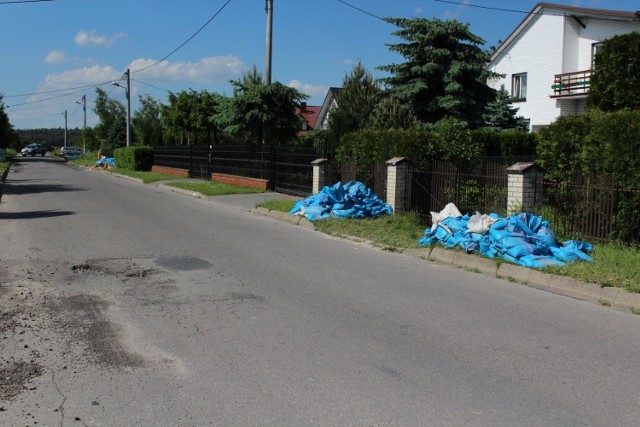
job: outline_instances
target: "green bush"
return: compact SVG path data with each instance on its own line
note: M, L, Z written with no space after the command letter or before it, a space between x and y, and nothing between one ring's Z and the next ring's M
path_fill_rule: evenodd
M482 156L499 156L530 155L536 152L537 135L522 131L468 130L460 120L447 118L442 120L428 129L365 129L343 135L336 156L338 160L350 161L358 165L368 164L373 161L388 160L394 157L408 157L414 166L423 166L428 164L432 158L449 161L463 168L476 161Z
M535 155L536 151L538 134L529 132L522 130L506 130L500 131L485 128L472 131L472 139L481 146L486 156L512 156Z
M581 170L581 152L590 129L591 125L591 118L587 115L579 115L577 116L565 116L560 118L549 126L541 129L537 148L536 159L547 172L546 178L554 180L562 180L571 179L575 173Z
M540 131L537 153L537 157L542 167L546 169L548 178L560 180L571 180L576 173L589 172L612 177L623 187L636 188L640 185L640 127L640 111L625 110L614 112L603 112L599 110L591 110L583 115L562 117L552 124Z
M359 131L348 133L342 136L340 145L336 154L336 158L341 161L350 161L357 165L369 164L373 161L381 161L388 160L394 157L407 157L415 164L419 164L428 160L432 156L434 147L434 136L432 132L415 129L387 129L383 130L365 129Z
M153 164L153 149L150 147L125 147L114 150L114 154L117 167L120 168L129 169L139 171L150 171Z

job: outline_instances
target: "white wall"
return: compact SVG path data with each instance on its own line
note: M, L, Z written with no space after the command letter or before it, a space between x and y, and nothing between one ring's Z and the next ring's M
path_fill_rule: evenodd
M518 73L527 72L527 100L523 102L517 102L512 105L520 110L517 114L529 119L531 126L551 124L561 114L555 99L550 98L555 75L563 72L563 38L564 30L563 17L558 16L543 15L532 21L531 25L522 32L520 38L515 41L496 62L491 70L507 76L503 79L488 84L497 89L502 83L511 92L511 76Z
M520 33L519 38L513 40L502 55L494 61L491 70L506 76L502 79L491 80L487 83L497 90L502 83L510 93L512 74L527 73L527 98L525 102L514 102L513 106L519 109L517 114L530 119L530 126L537 128L554 122L559 116L567 114L581 114L584 110L584 100L572 100L551 98L555 74L582 71L591 69L592 43L600 42L615 35L624 34L640 30L640 23L615 21L611 20L580 18L587 28L583 28L574 18L558 15L542 15L533 19Z
M640 31L640 22L626 22L607 20L587 19L583 21L587 28L580 27L579 43L578 48L580 53L579 60L576 71L591 69L591 51L593 43L601 42L616 35L625 34L635 31Z

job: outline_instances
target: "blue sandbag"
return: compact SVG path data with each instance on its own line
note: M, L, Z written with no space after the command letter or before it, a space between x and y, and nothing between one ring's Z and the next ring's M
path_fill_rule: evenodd
M497 220L489 228L489 233L482 234L470 233L467 228L469 216L447 217L441 220L433 232L428 227L425 231L425 237L419 240L420 246L439 244L451 248L458 246L469 252L478 251L481 255L491 258L502 258L510 262L532 268L544 268L550 266L563 266L565 262L578 260L591 261L589 254L593 248L589 243L577 241L570 241L560 244L557 240L547 221L541 217L527 213L521 213L505 218L493 213L488 216Z
M320 192L305 199L297 202L288 214L303 214L311 221L332 217L339 218L370 218L385 214L390 215L393 213L392 207L381 200L367 187L363 183L356 181L350 181L343 185L339 182L331 186L325 186Z
M519 258L519 264L526 267L533 268L545 268L551 266L564 266L565 263L556 259L552 257L539 255L527 255Z

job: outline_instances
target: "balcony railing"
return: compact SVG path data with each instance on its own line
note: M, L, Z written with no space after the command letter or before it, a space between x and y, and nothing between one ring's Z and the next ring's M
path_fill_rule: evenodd
M588 94L590 90L590 83L592 72L592 70L585 70L576 72L560 74L555 75L554 84L550 87L553 89L553 93L552 97L584 95Z

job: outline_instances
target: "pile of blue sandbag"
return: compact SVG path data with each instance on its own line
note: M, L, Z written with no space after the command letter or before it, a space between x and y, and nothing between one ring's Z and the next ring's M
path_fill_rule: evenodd
M392 215L392 207L381 200L373 193L373 191L362 183L357 181L350 181L343 185L339 182L331 186L326 186L318 193L296 203L289 214L303 215L311 221L330 218L371 218L385 214Z
M97 161L96 160L96 165L99 166L107 168L107 167L114 168L116 167L115 158L108 158L104 156Z
M439 213L431 212L433 227L425 229L425 236L419 240L419 246L428 246L436 243L450 248L459 247L469 253L476 252L489 258L501 258L519 265L532 268L543 268L549 266L562 266L568 262L580 260L591 261L589 254L593 246L585 242L571 240L561 243L556 240L554 232L549 228L549 223L538 216L526 213L515 214L508 217L502 217L496 214L482 215L478 213L472 216L461 214L453 204L449 204Z

